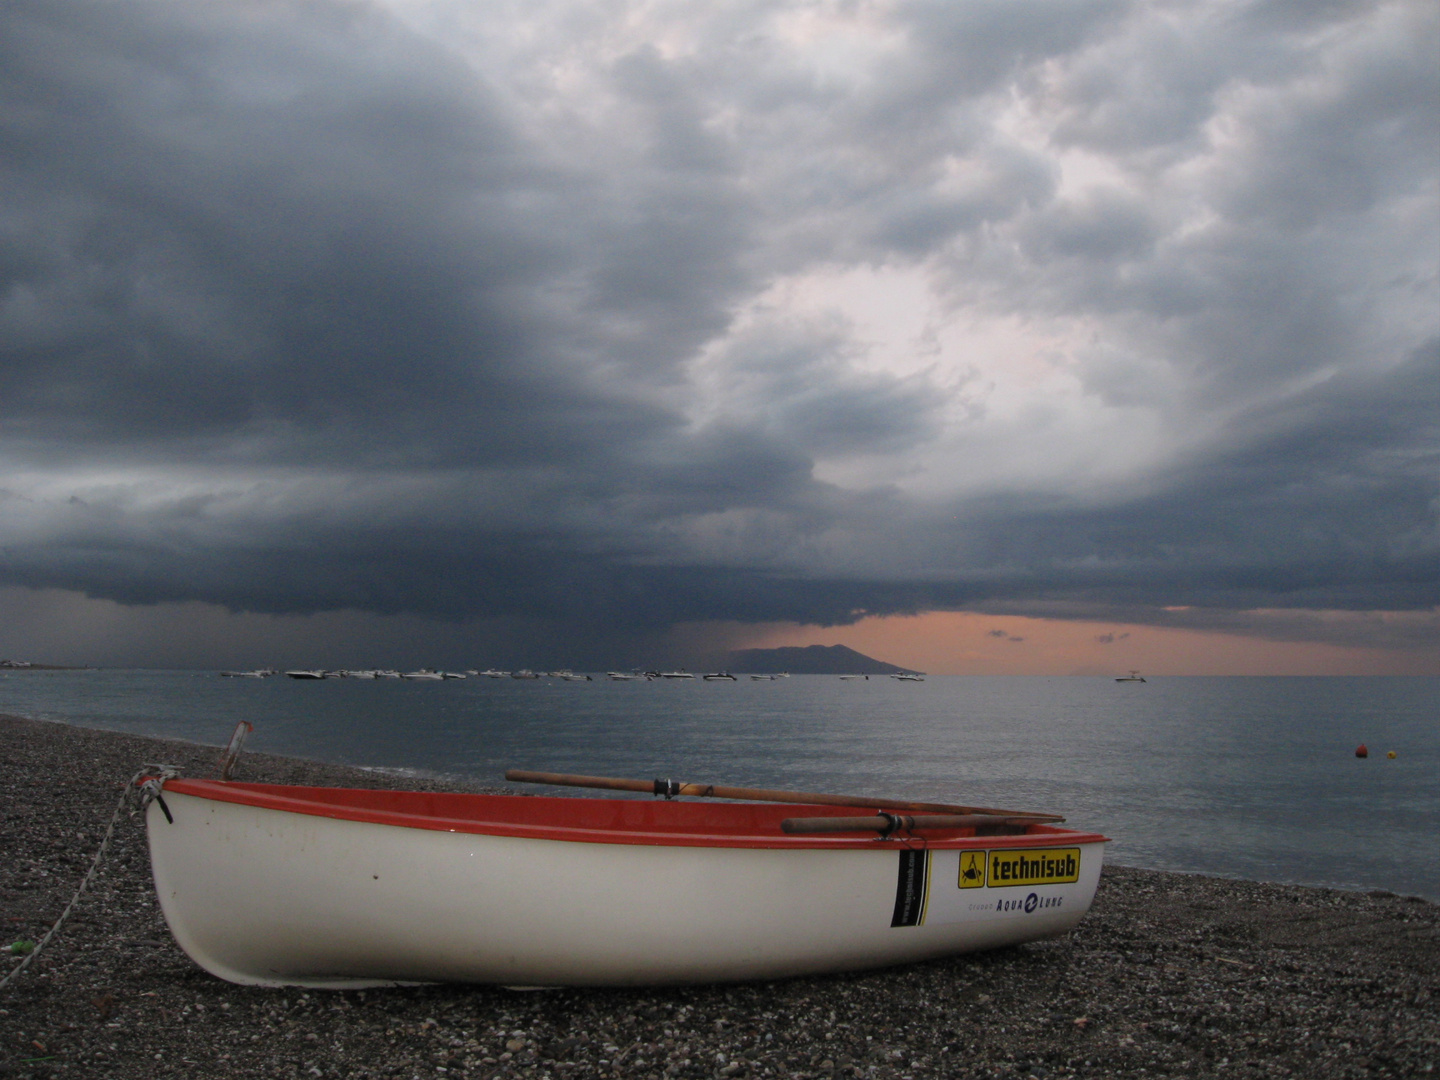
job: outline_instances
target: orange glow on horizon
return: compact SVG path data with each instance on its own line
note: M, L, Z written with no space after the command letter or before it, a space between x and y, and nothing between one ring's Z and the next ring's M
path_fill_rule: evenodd
M748 639L743 648L842 644L876 659L937 675L1122 675L1133 669L1148 675L1440 675L1440 657L1434 650L1368 647L1278 640L1235 633L1092 621L1079 621L967 612L931 612L913 616L868 617L853 625L838 627L787 624L771 627Z

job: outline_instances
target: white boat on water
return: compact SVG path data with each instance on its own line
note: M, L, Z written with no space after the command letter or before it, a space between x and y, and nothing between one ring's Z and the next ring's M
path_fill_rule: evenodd
M727 672L716 672L704 674L701 678L705 681L737 681L735 676Z
M682 670L660 672L660 677L666 679L695 679L694 675L682 669Z
M401 678L409 680L434 681L440 681L444 679L444 675L440 672L430 669L420 669L416 671L402 673Z
M326 672L321 669L297 669L284 672L289 678L300 680L320 680L326 678Z
M1117 682L1133 682L1144 683L1148 680L1141 676L1138 670L1131 670L1128 676L1118 677L1114 680Z
M613 671L607 672L607 678L613 681L643 681L649 678L645 675L640 673L628 673Z
M479 673L483 677L494 679L500 679L509 677L511 673L507 671L503 671L495 669L487 669Z
M541 676L535 672L529 669L520 669L510 673L510 677L514 679L529 680L539 679Z
M405 983L453 981L525 985L644 985L770 979L898 964L1060 935L1075 927L1090 906L1101 869L1105 838L1002 812L930 815L898 800L878 815L872 806L805 802L825 796L798 796L783 802L719 803L333 789L156 777L146 815L153 873L162 910L181 948L205 971L239 984L346 989ZM654 790L699 795L698 786L656 780Z
M920 682L924 681L924 677L918 674L912 673L891 673L890 678L900 681Z
M750 679L757 681L772 681L778 678L778 676L771 674L750 674Z

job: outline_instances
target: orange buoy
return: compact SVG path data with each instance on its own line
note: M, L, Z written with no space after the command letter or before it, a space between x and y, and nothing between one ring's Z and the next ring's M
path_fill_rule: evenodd
M1355 750L1355 756L1358 758L1368 758L1368 750L1365 744L1361 743Z

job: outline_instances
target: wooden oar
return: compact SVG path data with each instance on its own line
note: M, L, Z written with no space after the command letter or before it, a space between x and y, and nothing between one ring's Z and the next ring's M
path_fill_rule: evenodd
M858 796L847 796L718 786L657 779L653 781L538 772L513 769L505 771L505 779L515 782L639 792L670 797L679 795L725 799L873 808L883 810L902 810L923 813L1018 818L1035 822L1059 822L1065 819L1059 815Z
M1028 815L1003 817L989 814L934 815L902 815L878 813L868 817L842 817L794 818L782 820L781 830L790 834L808 834L871 831L887 834L898 831L911 832L918 830L943 829L1012 827L1022 831L1026 825L1037 823L1037 817Z

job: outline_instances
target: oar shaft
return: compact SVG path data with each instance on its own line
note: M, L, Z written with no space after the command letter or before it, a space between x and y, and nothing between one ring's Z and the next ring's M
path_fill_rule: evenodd
M876 815L862 817L829 817L784 819L781 824L782 831L791 834L811 834L868 831L887 833L898 831L910 832L919 830L958 829L976 827L1011 826L1023 826L1036 823L1036 818L1029 816L1000 817L986 814L940 815Z
M540 784L724 799L855 807L937 814L980 815L1021 818L1036 822L1059 822L1064 820L1060 815L901 800L722 786L709 784L683 783L551 773L511 769L504 774L508 781Z

